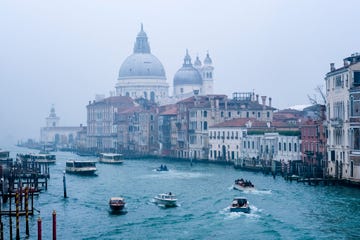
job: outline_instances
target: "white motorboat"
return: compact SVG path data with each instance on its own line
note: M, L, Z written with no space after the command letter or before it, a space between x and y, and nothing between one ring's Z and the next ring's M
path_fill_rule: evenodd
M99 160L99 162L106 163L123 163L123 156L122 154L112 153L100 153Z
M177 200L176 196L170 192L168 193L163 193L159 194L156 196L154 198L156 204L162 205L166 207L173 207L177 206L176 204Z

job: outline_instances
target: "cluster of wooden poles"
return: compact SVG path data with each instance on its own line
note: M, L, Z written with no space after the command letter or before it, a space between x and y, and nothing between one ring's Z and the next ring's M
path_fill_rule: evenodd
M4 225L2 216L8 216L9 220L9 239L13 239L13 227L12 218L15 214L15 239L20 240L20 216L25 215L25 231L26 237L30 237L29 224L29 215L33 215L34 211L33 200L34 191L27 187L23 190L20 188L14 193L9 192L9 193L3 196L3 199L6 198L9 200L8 205L10 210L5 210L1 209L1 203L0 206L0 240L4 240ZM55 209L52 214L53 227L53 231L52 235L54 240L56 240L56 214ZM38 240L41 240L42 238L41 218L39 217L37 221L38 231ZM12 208L12 198L15 197L15 212ZM29 196L31 196L31 207L29 210Z

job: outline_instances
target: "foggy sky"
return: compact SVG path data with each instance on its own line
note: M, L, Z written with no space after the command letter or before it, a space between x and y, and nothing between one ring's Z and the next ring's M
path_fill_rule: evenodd
M171 96L173 76L182 65L186 49L188 49L193 61L197 55L203 60L208 50L214 63L214 93L227 94L230 98L234 91L254 91L258 94L273 97L272 105L280 109L299 104L309 104L307 94L313 94L315 86L324 85L324 76L329 70L329 63L334 61L337 68L342 64L342 59L356 52L360 52L359 11L360 1L303 0L299 1L284 0L218 1L171 1L167 0L139 1L94 0L61 1L31 0L33 1L3 0L0 5L0 143L16 143L17 140L31 138L39 139L40 127L44 126L52 104L54 104L62 126L75 126L86 123L86 106L89 100L93 100L96 94L107 94L114 91L120 65L132 52L136 36L142 23L148 36L152 53L163 63L166 73L167 81L170 85L169 93Z

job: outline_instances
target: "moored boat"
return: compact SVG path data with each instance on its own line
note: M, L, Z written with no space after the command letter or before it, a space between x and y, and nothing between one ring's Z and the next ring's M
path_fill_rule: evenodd
M67 161L66 162L66 171L67 173L86 174L90 175L95 173L96 169L96 162L94 161L73 160L69 160Z
M46 163L51 164L56 162L56 156L55 154L51 154L47 152L40 152L40 153L18 154L17 155L17 160L21 162L24 161L33 161L39 163Z
M125 202L124 198L120 197L111 197L109 201L109 205L112 211L119 211L123 210L123 209L125 206Z
M249 203L248 202L246 198L240 197L235 197L232 202L231 206L230 207L230 212L240 212L249 213L250 211Z
M255 189L255 187L251 182L251 181L244 180L241 178L242 179L237 179L235 180L233 188L241 191L246 190L251 190Z
M123 163L123 156L122 154L110 153L100 153L99 160L99 162L106 163Z
M12 162L12 158L10 158L10 151L8 151L0 149L0 163L4 164Z
M154 198L156 204L162 205L166 207L173 207L177 206L176 204L177 200L176 196L170 192L168 193L163 193L159 194L156 196Z

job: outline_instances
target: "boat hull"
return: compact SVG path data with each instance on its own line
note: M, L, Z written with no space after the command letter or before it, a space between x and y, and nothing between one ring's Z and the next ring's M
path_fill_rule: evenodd
M250 213L250 208L248 207L230 207L230 212L237 212Z
M96 171L96 167L94 170L94 168L82 169L70 168L66 168L66 172L69 173L75 174L90 175L94 175Z
M250 186L248 187L242 186L238 184L234 184L233 189L241 191L251 191L255 189L254 187L250 187Z
M155 203L159 205L162 205L166 207L173 207L177 206L176 203L177 200L166 200L155 197L154 200L155 198Z

